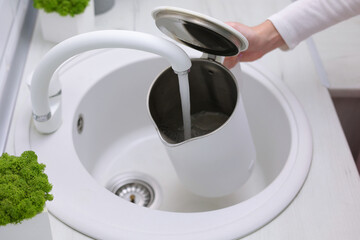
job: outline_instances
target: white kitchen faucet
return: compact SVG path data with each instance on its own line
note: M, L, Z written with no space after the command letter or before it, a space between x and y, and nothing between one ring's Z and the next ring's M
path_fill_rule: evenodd
M127 48L141 50L160 55L169 61L174 71L178 74L188 72L191 66L191 62L187 54L179 47L175 44L162 38L143 33L131 31L113 30L106 30L104 31L99 31L82 34L68 39L58 44L47 53L36 68L32 77L31 84L31 98L34 122L36 129L41 133L47 134L55 131L61 126L61 90L59 86L58 93L53 98L49 99L49 90L50 82L54 73L61 64L68 59L73 56L86 51L102 48Z

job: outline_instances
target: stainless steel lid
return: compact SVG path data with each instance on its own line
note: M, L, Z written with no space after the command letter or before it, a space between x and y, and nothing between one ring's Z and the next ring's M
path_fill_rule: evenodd
M152 14L157 26L163 33L179 42L198 50L209 54L223 56L232 56L246 50L248 46L248 41L242 34L226 24L218 20L202 14L180 8L170 7L159 7L154 10Z

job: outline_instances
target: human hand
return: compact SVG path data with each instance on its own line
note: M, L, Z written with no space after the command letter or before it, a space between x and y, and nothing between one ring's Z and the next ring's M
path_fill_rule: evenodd
M234 22L228 22L227 24L234 28L246 37L249 43L249 47L246 51L242 52L236 56L226 57L224 61L224 65L230 69L235 66L239 61L244 62L257 60L267 53L279 47L286 46L286 44L276 29L270 21L266 20L265 22L259 25L254 27L250 27L240 23Z

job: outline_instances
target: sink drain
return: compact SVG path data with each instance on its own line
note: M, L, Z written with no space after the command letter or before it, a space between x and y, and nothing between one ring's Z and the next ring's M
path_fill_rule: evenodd
M153 203L154 199L154 191L152 187L148 184L142 181L137 179L133 179L132 181L122 186L117 190L116 190L115 194L124 199L132 203L142 206L147 207L151 205Z
M157 183L150 177L144 174L140 173L126 173L118 175L114 178L107 184L107 188L114 193L114 194L127 201L140 206L147 207L155 208L158 204L159 194L159 187Z

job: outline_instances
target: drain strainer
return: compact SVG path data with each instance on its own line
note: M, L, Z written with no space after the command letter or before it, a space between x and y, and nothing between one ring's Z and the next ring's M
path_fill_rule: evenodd
M137 179L133 179L128 183L121 186L116 190L115 194L124 199L132 203L142 206L146 207L150 206L153 202L154 198L154 191L152 187L150 185L143 181Z
M134 172L130 172L128 173L124 173L117 175L109 181L106 187L108 189L116 195L125 200L132 203L140 206L147 207L155 208L159 205L160 191L160 187L154 179L147 175L142 173Z

